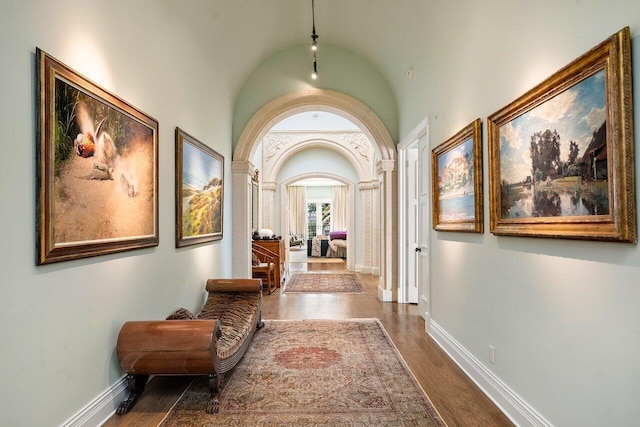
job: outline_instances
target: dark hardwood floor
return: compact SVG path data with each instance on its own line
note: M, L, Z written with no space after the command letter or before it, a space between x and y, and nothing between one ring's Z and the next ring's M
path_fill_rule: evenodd
M480 390L424 331L425 323L418 313L417 306L409 304L383 303L377 299L377 277L358 274L366 292L361 294L283 294L279 288L272 295L264 295L262 319L349 318L379 318L408 365L436 408L449 426L513 426L509 420ZM184 377L153 377L144 393L131 412L123 416L114 416L105 423L106 427L123 426L156 426L179 397L191 380ZM312 263L294 262L289 264L291 274L308 271L319 272L345 270L345 263ZM292 260L305 260L300 255L292 251Z

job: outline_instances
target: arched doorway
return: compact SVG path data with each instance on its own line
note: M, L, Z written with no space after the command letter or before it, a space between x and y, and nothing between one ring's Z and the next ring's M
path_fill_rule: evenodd
M289 194L288 189L289 185L297 181L310 178L322 178L329 179L340 182L346 186L349 194L347 199L349 203L347 207L347 227L350 231L355 229L354 206L354 185L343 177L329 173L314 173L310 174L297 175L281 183L281 207L289 206ZM354 271L354 261L355 243L352 239L347 241L347 271ZM289 222L289 213L288 209L283 209L283 213L281 216L281 229L287 229Z
M251 242L250 238L251 222L251 178L255 169L250 160L263 137L276 123L293 114L312 110L325 111L340 115L357 125L372 143L379 159L376 170L380 184L379 196L380 200L380 285L378 291L379 300L388 301L396 300L397 254L397 175L396 148L389 133L375 112L358 100L343 93L324 89L311 89L288 94L275 99L264 105L249 121L242 132L235 149L232 164L233 207L234 219L232 232L233 236L233 272L236 277L250 277Z

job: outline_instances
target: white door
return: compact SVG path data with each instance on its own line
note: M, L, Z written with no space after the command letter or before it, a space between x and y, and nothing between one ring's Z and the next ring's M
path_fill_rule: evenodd
M431 208L430 197L431 171L430 173L431 154L428 141L428 127L425 123L425 128L418 140L418 231L418 244L416 250L418 254L417 263L419 290L420 295L418 304L420 313L425 320L425 330L428 332L430 324L430 311L431 307L430 294L430 272L429 268L430 232L431 228L430 224Z
M418 179L418 146L406 149L406 165L407 169L405 185L406 205L406 260L406 302L417 304L419 299L419 278L418 274L419 256L418 248L420 247L418 240L419 235L418 230L418 207L419 193L418 188L419 184Z

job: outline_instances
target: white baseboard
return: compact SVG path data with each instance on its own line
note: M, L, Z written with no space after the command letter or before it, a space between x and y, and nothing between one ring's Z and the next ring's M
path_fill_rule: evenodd
M126 399L127 395L127 380L123 377L89 403L82 409L62 424L61 427L93 427L100 426L106 422L110 417L114 415L117 408L121 401Z
M548 421L511 389L450 335L439 325L431 319L429 334L449 356L467 375L502 411L508 418L518 426L549 427L553 425Z
M361 272L362 271L362 267L361 264L356 264L354 269L356 273L357 272Z
M382 287L383 286L378 286L378 299L382 301L383 302L389 302L393 301L393 294L392 290L387 290Z
M375 275L379 276L380 274L380 267L372 267L371 275Z

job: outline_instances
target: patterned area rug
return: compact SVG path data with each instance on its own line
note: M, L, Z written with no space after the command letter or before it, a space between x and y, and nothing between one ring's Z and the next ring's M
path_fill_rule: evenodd
M284 289L284 293L361 293L365 291L356 274L352 273L295 273L289 280Z
M207 379L201 376L194 381L162 422L161 427L180 426L385 426L446 426L407 366L378 319L350 320L265 321L266 326L255 335L251 346L240 363L226 376L226 383L219 397L220 409L219 414L207 415L205 410L209 397Z
M341 258L314 257L306 257L308 258L297 260L292 260L288 262L293 263L297 263L295 264L302 263L313 264L317 263L324 264L344 264L346 263L345 259Z

